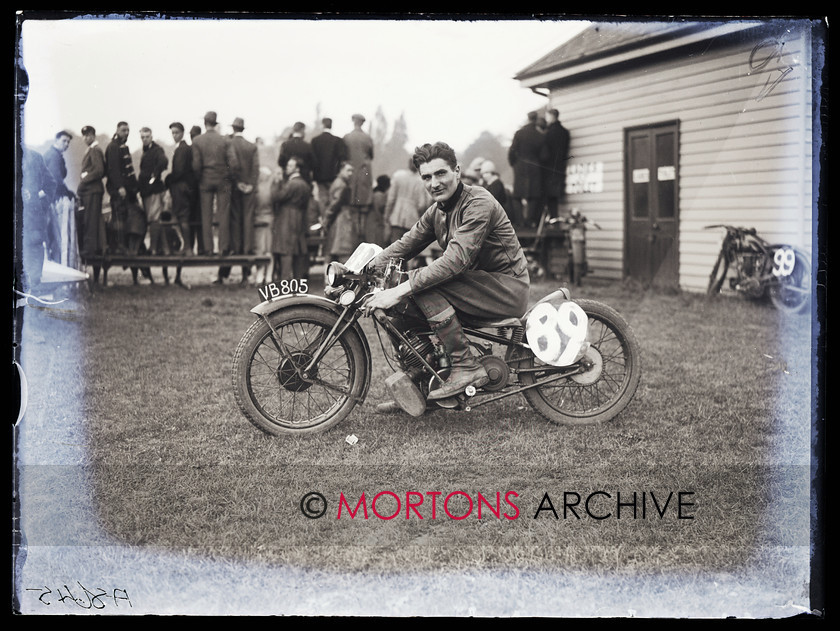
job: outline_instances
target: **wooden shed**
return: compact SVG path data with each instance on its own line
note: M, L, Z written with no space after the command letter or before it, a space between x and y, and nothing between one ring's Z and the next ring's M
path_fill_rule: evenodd
M515 75L521 86L547 95L547 107L559 109L561 122L572 134L566 173L566 211L575 206L602 229L587 232L588 258L596 276L615 279L635 278L646 285L704 291L724 232L704 229L706 225L723 223L753 227L770 242L786 242L812 251L812 21L795 20L671 22L625 21L595 24Z

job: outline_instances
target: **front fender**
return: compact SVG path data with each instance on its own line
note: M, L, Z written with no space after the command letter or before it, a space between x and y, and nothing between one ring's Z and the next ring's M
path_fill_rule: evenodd
M342 314L343 309L333 301L324 297L307 294L296 293L298 294L288 294L280 297L265 301L252 308L251 313L262 316L266 316L285 308L302 305L309 305L330 311L338 315Z
M299 306L308 306L330 312L337 317L344 313L344 308L325 297L308 294L290 294L263 302L250 309L251 313L266 318L272 314L284 309ZM368 375L371 375L372 365L372 356L367 338L357 319L352 328L361 340L365 355L365 360ZM366 395L368 386L366 384L362 399Z

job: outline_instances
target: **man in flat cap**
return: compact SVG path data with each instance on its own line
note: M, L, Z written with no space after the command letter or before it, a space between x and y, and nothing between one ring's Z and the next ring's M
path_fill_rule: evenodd
M217 112L209 111L204 116L205 132L194 138L192 152L193 170L198 180L198 186L201 203L203 253L213 254L213 222L214 200L216 204L216 217L218 224L218 253L224 255L231 252L229 224L230 220L230 207L231 185L238 167L238 160L231 141L218 132Z
M106 236L105 227L106 219L110 221L110 209L106 217L102 211L103 207L105 167L105 156L96 139L96 130L91 126L84 126L81 131L87 149L82 159L80 179L77 191L80 201L81 215L79 229L80 256L84 262L90 257L102 254L106 248ZM93 284L98 282L100 267L96 264L93 268Z

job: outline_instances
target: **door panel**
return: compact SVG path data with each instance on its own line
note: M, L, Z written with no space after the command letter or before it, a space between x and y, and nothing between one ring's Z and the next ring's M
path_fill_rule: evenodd
M660 125L625 130L625 177L627 196L626 204L625 265L625 275L634 278L646 286L669 288L678 287L678 131L677 123L668 123Z

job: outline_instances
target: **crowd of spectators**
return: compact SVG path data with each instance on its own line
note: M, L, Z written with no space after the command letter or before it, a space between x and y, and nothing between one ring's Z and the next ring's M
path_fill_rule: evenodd
M223 136L216 112L204 115L204 129L194 125L188 133L180 121L169 125L174 145L171 162L147 126L140 129L142 151L137 170L128 147L129 123L120 121L108 145L101 148L94 128L86 125L80 132L86 145L75 193L64 184L69 172L63 156L74 134L61 130L43 157L26 148L24 158L24 256L32 273L37 273L38 248L46 248L48 258L55 249L58 227L53 210L58 200L75 204L75 232L81 264L92 266L92 285L99 283L101 258L107 254L122 256L143 255L220 257L215 283L231 282L230 255L255 255L261 262L242 264L240 284L258 284L305 278L309 274L311 245L316 236L325 260L345 260L362 241L387 246L409 229L432 202L412 162L392 173L372 178L373 140L363 129L364 115L352 115L353 130L342 137L332 134L332 119L322 119L322 131L308 142L305 123L294 123L290 136L281 143L275 170L261 163L257 145L243 137L244 119L235 118L230 133ZM556 110L547 110L545 119L532 111L527 124L516 132L507 156L514 173L513 189L504 185L494 162L477 157L460 173L464 183L486 187L508 213L514 226L535 226L542 213L555 217L562 199L569 138ZM154 283L150 268L131 267L134 284L144 277ZM438 254L437 244L431 244L414 263L420 266ZM167 267L163 267L164 281L169 282ZM181 283L179 265L175 283Z

